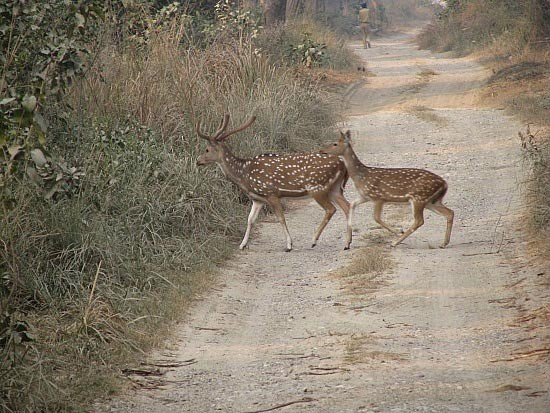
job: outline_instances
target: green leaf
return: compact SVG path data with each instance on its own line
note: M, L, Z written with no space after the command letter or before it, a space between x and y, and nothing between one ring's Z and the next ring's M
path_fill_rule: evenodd
M31 180L33 182L38 186L40 187L43 185L43 181L42 179L37 172L35 168L31 167L28 167L26 171L26 172L28 176Z
M16 100L16 99L12 97L13 98L4 98L1 100L0 101L0 105L5 105L15 100Z
M45 135L42 131L42 130L38 129L40 130L36 130L37 139L40 144L43 145L46 143L47 139L46 133Z
M40 168L47 164L48 162L42 151L39 149L34 149L32 150L31 151L31 157L36 166Z
M28 112L32 112L35 110L37 103L37 98L33 95L25 95L22 100L22 107Z
M47 132L48 126L47 122L41 114L37 112L35 112L34 115L34 121L39 127L43 134L44 133L45 134Z
M85 17L81 14L77 12L76 14L75 12L76 27L79 28L83 28L85 24Z
M10 156L10 160L12 160L23 150L23 146L19 145L13 145L9 147L8 148L8 152Z

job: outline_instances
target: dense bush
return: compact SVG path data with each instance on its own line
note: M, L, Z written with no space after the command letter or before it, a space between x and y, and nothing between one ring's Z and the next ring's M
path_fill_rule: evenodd
M268 57L274 64L290 67L298 64L308 67L317 67L329 69L347 70L354 65L356 57L345 47L345 37L334 32L327 31L326 27L311 20L297 20L291 25L283 25L267 28L259 33L254 42L259 52Z
M258 121L244 132L230 139L236 153L245 156L261 152L307 150L324 140L335 120L329 96L317 85L296 77L291 67L289 42L281 43L282 51L260 40L262 33L251 15L220 6L215 19L176 5L150 7L147 2L111 2L105 7L84 10L59 7L52 2L36 2L11 35L22 49L15 51L2 39L3 57L16 57L15 62L36 72L48 66L47 73L62 73L40 80L20 76L23 72L3 62L1 95L2 166L0 217L0 406L7 411L52 411L75 410L92 395L113 390L112 365L123 363L132 351L146 349L162 339L165 330L195 292L203 288L208 278L203 270L226 256L233 248L227 240L237 240L245 223L246 205L235 188L214 168L197 169L195 161L203 146L193 131L197 119L212 129L227 111L235 124L255 113ZM29 57L41 43L42 30L56 31L54 23L64 24L65 42L76 49L70 64L61 58L64 43L47 47L58 57L48 65ZM322 62L334 67L347 65L349 56L332 52L343 44L326 41L328 58ZM36 38L28 39L26 29L39 22ZM3 19L15 10L2 5ZM232 18L240 24L225 24ZM22 113L27 123L19 122Z

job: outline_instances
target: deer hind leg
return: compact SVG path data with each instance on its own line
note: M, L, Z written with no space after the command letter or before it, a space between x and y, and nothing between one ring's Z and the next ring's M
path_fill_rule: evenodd
M264 204L261 202L253 200L251 209L248 217L247 228L243 239L239 247L240 250L242 250L247 246L250 234L252 227L257 219L260 212Z
M289 253L292 249L292 242L291 237L286 224L285 216L284 216L282 204L279 198L274 197L270 197L266 200L272 208L274 212L278 218L283 228L286 240L286 247L285 251Z
M346 227L349 218L350 208L350 204L344 196L342 187L339 184L338 187L332 190L330 194L330 198L332 202L337 204L343 211L346 218ZM349 246L351 242L351 232L350 230L348 235L347 233L347 237L350 241L346 240L346 245L345 249L349 249Z
M447 222L445 237L443 242L440 246L440 248L445 248L449 244L451 235L454 217L454 211L444 205L439 201L425 206L429 209L442 216L446 218Z
M373 216L375 221L384 228L396 235L400 235L404 232L392 228L385 223L382 219L382 215L384 203L383 201L376 201L374 202L373 211Z
M325 211L325 215L313 239L312 248L315 247L318 240L321 234L332 217L336 211L335 207L332 203L330 199L328 194L324 193L319 193L311 195L315 200Z
M411 200L412 209L413 211L414 221L411 227L404 232L396 241L392 242L391 246L394 247L400 243L414 232L420 227L424 224L423 212L426 205L424 202L420 202Z

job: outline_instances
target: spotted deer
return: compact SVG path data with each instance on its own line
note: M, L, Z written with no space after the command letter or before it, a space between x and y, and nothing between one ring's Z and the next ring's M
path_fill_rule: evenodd
M282 225L286 241L286 252L291 251L292 243L283 212L281 198L311 196L325 211L325 215L314 237L312 247L314 247L324 229L336 211L335 203L341 208L348 220L349 203L342 194L348 177L344 163L336 156L315 153L275 154L265 154L256 156L250 159L242 159L235 156L225 142L228 137L249 127L255 120L254 116L234 130L226 131L230 116L226 114L214 135L210 136L202 132L200 120L196 125L196 131L199 137L207 140L206 150L197 160L198 165L217 163L226 177L240 188L253 202L248 218L247 228L243 239L239 247L242 251L247 246L251 230L263 206L267 204L271 207Z
M386 224L382 219L383 207L385 203L411 203L414 221L411 227L399 236L391 245L395 247L425 223L423 213L425 208L429 209L446 218L447 222L445 237L440 248L445 248L450 240L454 216L454 212L442 203L443 198L448 188L446 181L438 175L423 169L407 168L378 168L365 166L358 158L351 145L350 131L342 133L338 141L321 149L321 153L341 156L360 197L352 202L348 216L347 241L346 239L348 249L352 240L352 220L354 211L357 206L369 200L374 203L373 212L374 220L384 228L397 235L401 233Z

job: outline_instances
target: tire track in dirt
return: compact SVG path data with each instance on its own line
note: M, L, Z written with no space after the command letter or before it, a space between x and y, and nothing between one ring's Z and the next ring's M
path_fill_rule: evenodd
M309 249L310 240L323 212L314 202L290 212L287 220L296 248L290 253L282 253L283 239L278 223L267 217L252 238L250 250L238 254L222 268L220 287L197 304L169 347L151 356L152 363L189 361L183 366L170 368L150 389L138 388L117 399L96 407L100 411L165 412L247 412L276 408L280 411L343 412L463 412L544 412L550 404L548 366L535 357L509 362L494 362L515 352L519 340L530 342L524 331L512 326L517 310L504 304L511 293L507 286L521 276L506 260L521 250L513 225L521 208L518 189L520 177L519 144L514 140L520 125L497 110L477 107L477 90L488 74L470 59L453 59L416 50L409 35L395 35L373 41L373 49L364 50L352 45L375 75L353 92L346 126L351 129L357 153L365 163L375 166L428 168L446 178L450 188L445 203L456 211L454 232L448 250L436 249L444 235L445 221L427 211L425 225L392 252L395 268L381 276L365 296L352 295L331 271L348 264L351 254L342 250L346 227L340 211L332 220L315 249ZM374 226L369 204L358 207L353 254L360 253L360 246L379 248L389 237ZM407 226L411 219L408 209L389 206L386 213L388 221ZM428 122L407 110L414 105L428 108L445 122ZM351 182L346 196L354 198Z

